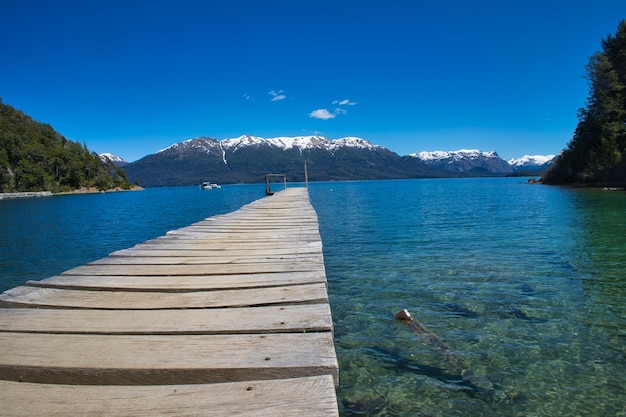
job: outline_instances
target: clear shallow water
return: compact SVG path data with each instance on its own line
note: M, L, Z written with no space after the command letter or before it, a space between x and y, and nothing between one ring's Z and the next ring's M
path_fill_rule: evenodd
M318 183L310 184L311 199L319 216L335 330L336 348L340 365L339 402L342 416L626 416L626 193L594 191L521 184L518 179L421 180ZM219 213L232 211L265 194L262 185L227 186L219 190L201 191L194 187L151 189L142 192L51 197L42 199L0 202L0 284L4 290L30 279L41 279ZM454 357L443 354L393 318L393 314L404 307L454 352Z
M344 416L609 416L626 415L626 194L521 184L518 179L448 179L317 184L311 188L311 198L319 214L340 365L340 388L338 393ZM454 361L392 318L394 313L405 308L454 352Z

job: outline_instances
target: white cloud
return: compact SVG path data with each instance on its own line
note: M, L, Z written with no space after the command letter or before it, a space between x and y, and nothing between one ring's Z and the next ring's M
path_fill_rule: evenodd
M244 99L249 100L253 99L252 98L252 96L250 94L246 93L243 95Z
M309 112L309 117L324 120L326 120L334 118L338 115L341 114L345 114L347 113L344 109L336 108L332 114L329 110L325 109L319 109L315 110L310 113Z
M277 92L273 90L269 91L268 94L274 97L270 100L273 101L279 101L284 99L288 96L285 95L283 90L280 90Z
M309 117L319 119L325 120L335 118L336 114L331 113L326 109L319 109L312 111L309 115Z

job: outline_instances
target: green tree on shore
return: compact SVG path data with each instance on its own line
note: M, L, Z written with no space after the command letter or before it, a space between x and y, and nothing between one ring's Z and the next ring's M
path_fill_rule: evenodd
M554 184L624 185L626 181L626 19L619 23L615 37L609 34L602 42L602 51L595 53L590 59L586 69L590 87L589 94L585 107L579 110L578 117L579 121L571 140L559 156L554 165L544 174L543 183Z
M102 190L117 188L129 189L130 185L123 170L113 165L112 161L102 161L98 155L79 143L68 140L57 132L49 125L37 122L22 112L0 102L0 192L42 191L46 190L57 192L93 187Z

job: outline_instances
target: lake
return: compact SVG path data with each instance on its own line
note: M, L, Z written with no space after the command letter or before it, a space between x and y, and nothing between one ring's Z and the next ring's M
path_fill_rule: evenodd
M441 179L310 183L310 197L319 217L340 368L339 406L344 416L626 416L626 193L532 185L513 178ZM0 201L0 284L3 290L33 279L45 278L216 214L232 211L264 195L264 184L225 186L221 190L202 191L195 187L154 188L139 192L58 196L27 200ZM435 345L394 319L395 312L406 308L445 348Z

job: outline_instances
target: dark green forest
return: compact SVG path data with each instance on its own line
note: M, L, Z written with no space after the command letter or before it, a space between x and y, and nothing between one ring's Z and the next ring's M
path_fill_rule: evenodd
M97 154L88 150L87 146L68 140L53 129L50 125L37 122L23 112L0 102L0 192L44 191L61 192L93 187L99 190L105 190L117 188L129 189L130 185L123 170L109 161L103 162Z
M551 168L544 175L543 182L549 184L569 184L626 186L626 19L619 23L615 36L609 34L602 42L602 50L592 55L586 67L587 77L589 84L589 94L585 107L578 111L578 122L573 137Z

